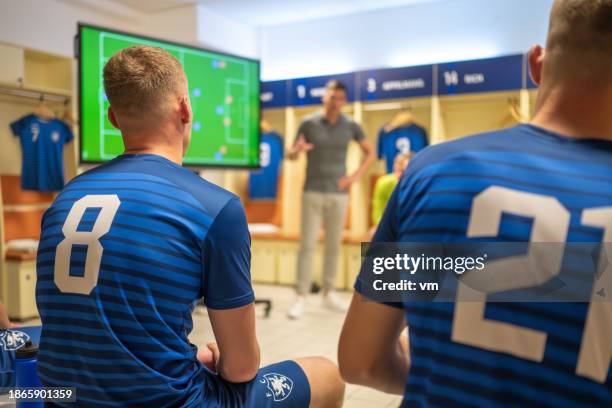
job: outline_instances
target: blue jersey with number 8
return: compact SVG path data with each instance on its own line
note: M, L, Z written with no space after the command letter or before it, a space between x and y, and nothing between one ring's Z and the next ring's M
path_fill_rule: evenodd
M195 301L203 297L206 305L214 309L238 308L254 301L250 280L250 240L243 209L237 197L164 158L154 155L124 155L78 177L67 185L44 216L37 260L37 302L43 325L38 362L38 372L43 385L51 387L76 387L77 406L91 407L100 406L132 407L145 406L199 407L205 397L204 368L196 359L196 347L189 342L188 336L192 328L191 312Z

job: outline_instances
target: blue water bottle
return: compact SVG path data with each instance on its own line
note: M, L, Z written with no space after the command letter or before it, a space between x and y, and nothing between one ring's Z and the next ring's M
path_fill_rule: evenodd
M42 384L41 384L36 371L38 347L29 340L25 345L17 350L15 356L15 363L16 387L21 389L36 388L42 388ZM38 402L17 402L16 408L44 408L44 401Z

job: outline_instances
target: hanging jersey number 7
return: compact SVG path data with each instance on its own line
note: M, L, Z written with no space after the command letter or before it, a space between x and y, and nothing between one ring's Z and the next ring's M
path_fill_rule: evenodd
M570 221L570 212L554 197L520 191L494 186L485 190L474 198L467 233L468 237L494 237L498 236L502 213L508 213L533 218L530 242L566 242ZM538 362L543 361L547 338L546 332L484 318L486 293L476 291L464 283L459 283L457 298L466 299L480 299L475 301L457 301L455 308L452 332L453 341ZM612 301L599 299L591 301L583 334L576 370L576 374L601 383L605 383L612 357L612 332L609 328L612 321ZM486 292L491 293L520 288L537 286L559 274L564 252L562 246L555 252L548 251L544 254L531 253L523 257L514 257L496 262L505 266L498 270L510 272L494 278ZM581 216L581 224L604 229L604 243L612 242L612 207L585 208ZM607 253L604 246L601 253L599 269L603 273L596 279L592 292L592 299L605 287L609 288L612 271L603 268L606 264L604 258L612 255ZM539 276L528 275L520 276L518 272L525 269L525 263L533 256L546 257L547 270ZM535 247L529 251L539 250Z
M54 272L54 282L61 292L89 295L98 283L99 272L103 250L100 240L109 230L120 205L120 201L117 195L87 195L74 203L68 215L62 228L64 239L59 244L56 249ZM70 261L73 245L87 246L87 251L83 276L70 276ZM85 213L88 208L99 208L100 211L91 231L76 231Z

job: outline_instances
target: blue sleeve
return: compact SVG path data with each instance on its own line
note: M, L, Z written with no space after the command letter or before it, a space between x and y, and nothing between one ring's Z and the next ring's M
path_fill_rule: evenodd
M384 131L382 128L379 132L378 136L377 147L377 154L379 159L382 159L383 157L383 145Z
M398 235L397 226L398 225L397 221L399 188L396 187L391 196L386 207L381 220L373 237L372 242L378 242L382 243L389 242L397 242ZM359 293L366 296L362 290L362 283L361 274L365 272L361 269L353 288ZM369 299L395 308L403 309L403 304L399 302L381 302L374 299Z
M29 116L25 116L11 123L10 126L12 132L16 137L20 137L26 126L29 119Z
M215 219L209 230L203 246L203 295L205 305L213 309L233 309L252 303L254 298L250 275L250 237L244 210L238 198L234 197L224 206Z
M73 133L69 124L62 122L63 128L64 143L68 143L73 140Z

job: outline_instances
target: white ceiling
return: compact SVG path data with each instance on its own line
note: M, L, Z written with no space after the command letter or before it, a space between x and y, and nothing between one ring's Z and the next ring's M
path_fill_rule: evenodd
M336 16L359 13L375 10L386 9L420 3L433 2L442 0L112 0L145 13L152 13L188 4L198 3L210 10L224 16L237 20L255 27L277 25Z

